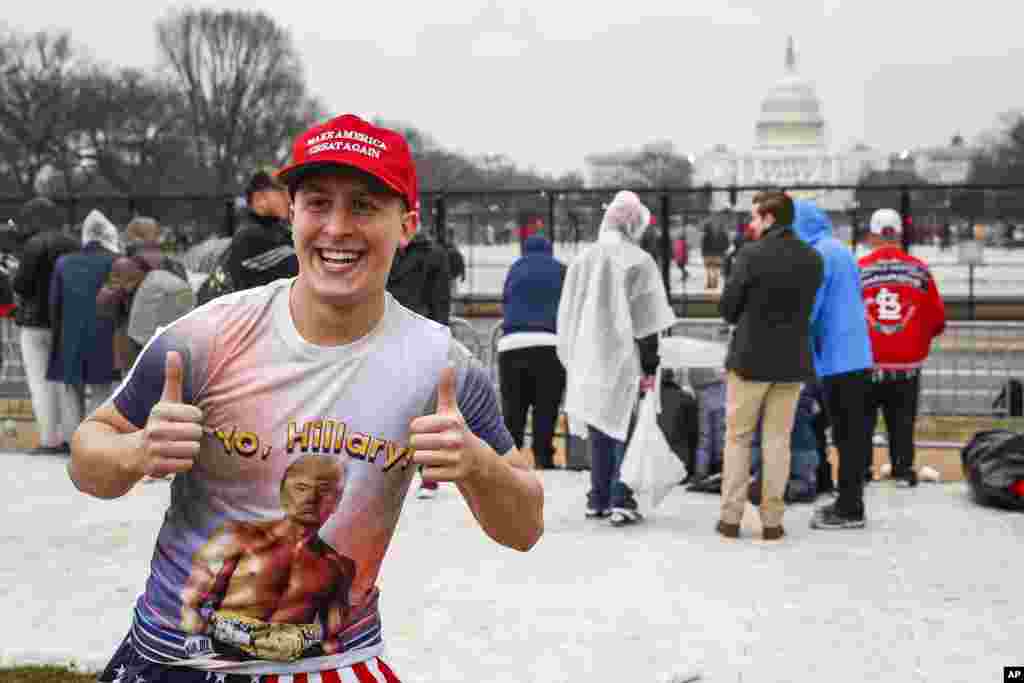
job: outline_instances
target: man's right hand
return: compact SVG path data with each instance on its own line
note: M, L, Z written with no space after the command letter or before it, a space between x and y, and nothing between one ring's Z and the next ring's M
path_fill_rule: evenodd
M203 415L197 407L183 403L184 368L182 358L178 352L167 352L165 368L165 382L160 400L152 409L145 427L141 432L141 458L140 469L145 476L158 477L185 472L191 469L199 453L204 431L202 423Z

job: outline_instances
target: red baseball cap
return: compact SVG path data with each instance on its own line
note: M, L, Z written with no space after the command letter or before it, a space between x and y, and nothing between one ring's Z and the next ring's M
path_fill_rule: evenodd
M293 144L291 162L277 173L278 177L290 187L305 171L330 166L346 166L360 170L377 178L405 199L411 209L418 209L418 189L415 165L407 142L399 132L376 126L355 115L345 114L311 128L300 135Z

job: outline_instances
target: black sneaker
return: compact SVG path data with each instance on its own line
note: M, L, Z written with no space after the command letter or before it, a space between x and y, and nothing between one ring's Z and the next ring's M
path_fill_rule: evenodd
M587 519L603 519L608 518L612 514L610 510L604 509L599 510L588 506L586 510L585 517Z
M894 473L893 478L897 483L897 485L910 488L915 488L918 484L918 477L916 472L912 469L909 469L897 475Z
M852 516L844 514L838 511L835 503L818 508L814 513L810 524L811 528L826 530L849 529L864 528L866 524L863 514L859 516Z

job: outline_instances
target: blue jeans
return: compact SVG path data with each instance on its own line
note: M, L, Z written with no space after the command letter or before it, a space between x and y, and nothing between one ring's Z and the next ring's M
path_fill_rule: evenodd
M707 476L714 469L721 469L726 431L725 414L726 386L724 382L717 382L699 390L699 439L695 458L696 476L701 477Z
M587 494L589 508L596 510L606 510L613 508L637 509L637 505L630 488L620 481L620 472L626 448L626 443L613 438L592 426L588 425L591 457L591 491Z
M819 455L816 449L793 449L791 453L791 470L787 485L787 493L792 497L798 499L813 497L817 494L817 469L819 462ZM752 464L751 474L753 479L760 479L761 455L761 444L754 443L751 448Z

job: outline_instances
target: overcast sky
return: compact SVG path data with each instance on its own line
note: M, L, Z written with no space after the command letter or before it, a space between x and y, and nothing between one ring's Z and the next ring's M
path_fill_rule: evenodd
M751 146L761 98L782 74L787 34L796 40L799 72L816 83L834 150L860 141L886 151L945 143L958 131L970 141L995 126L1000 113L1024 106L1024 48L1020 36L1024 10L1005 0L947 3L918 0L826 0L822 2L751 0L635 0L612 3L548 0L405 2L311 2L251 0L204 4L264 10L290 30L305 65L308 87L335 113L354 112L407 121L435 136L443 145L469 154L505 153L522 166L555 173L584 168L584 156L669 138L683 153L699 153L719 143L740 149ZM76 2L5 2L1 19L17 30L65 29L98 60L122 66L158 67L154 22L177 3L152 0Z

